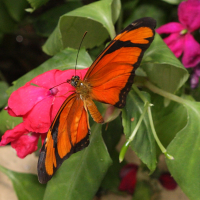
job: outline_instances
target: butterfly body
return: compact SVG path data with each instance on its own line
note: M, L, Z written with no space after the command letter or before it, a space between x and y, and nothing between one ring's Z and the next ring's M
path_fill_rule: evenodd
M53 175L65 159L69 158L71 154L81 150L89 145L89 139L90 129L88 115L88 111L96 123L103 123L104 121L93 100L113 105L119 108L123 108L126 102L126 98L132 86L136 68L138 67L145 51L150 45L153 40L155 32L154 30L156 23L154 19L150 18L142 18L132 23L118 34L98 57L93 63L82 80L79 76L73 76L70 80L66 81L75 87L75 92L68 97L62 105L51 125L41 150L38 162L38 178L41 183L45 183L50 180Z
M89 111L94 121L98 123L102 123L104 122L103 118L97 108L95 104L92 99L91 95L92 91L92 87L91 87L90 83L85 80L81 80L79 76L72 76L71 80L66 81L76 88L76 98L82 100L84 104L84 108L86 112ZM88 127L89 129L89 125L88 123Z
M91 89L91 88L90 84L84 81L80 80L80 77L79 76L75 76L74 78L74 75L71 79L70 83L72 83L70 84L76 88L76 93L79 94L80 98L83 100L84 100L90 97Z

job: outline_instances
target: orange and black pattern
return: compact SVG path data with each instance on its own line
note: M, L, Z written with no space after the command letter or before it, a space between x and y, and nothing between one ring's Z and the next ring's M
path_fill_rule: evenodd
M40 153L38 164L38 176L40 183L47 183L65 159L69 158L71 154L81 150L89 145L89 139L90 129L88 117L88 110L96 123L103 123L103 118L97 108L93 101L94 100L104 103L113 105L119 108L124 108L126 101L126 97L132 86L135 73L135 71L139 66L145 50L149 47L154 38L156 22L153 18L142 18L135 21L128 26L116 36L94 62L89 69L84 78L80 81L80 77L75 76L71 78L71 83L77 90L67 98L59 110L48 132Z

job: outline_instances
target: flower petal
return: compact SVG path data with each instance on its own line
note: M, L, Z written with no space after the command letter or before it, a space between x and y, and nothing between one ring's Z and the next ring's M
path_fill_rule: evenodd
M7 106L3 109L7 111L10 116L17 117L17 116L9 106Z
M178 13L179 21L191 32L200 28L200 1L198 0L187 0L189 1L184 1L180 3L178 9Z
M12 129L11 130L7 130L2 137L2 139L0 143L0 146L5 146L7 144L16 140L21 136L24 134L27 134L29 131L25 129L24 124L25 123L20 123L20 124L16 126Z
M61 83L63 83L65 84L62 84L57 87L59 91L58 95L57 96L65 95L63 96L67 97L69 96L68 92L71 91L75 91L75 89L72 85L68 83L64 83L65 82L69 79L71 79L75 74L75 70L66 70L64 71L58 70L55 75L55 81L57 85ZM83 80L83 78L88 70L90 68L85 68L87 69L77 70L76 71L76 75L80 77L81 80Z
M42 144L42 146L46 138L47 134L41 134L41 138Z
M185 27L181 24L176 22L172 22L168 23L164 25L163 25L160 27L156 29L156 32L159 34L161 34L166 33L164 34L174 33L178 32L179 34L184 28Z
M23 158L37 150L37 146L39 137L39 134L33 134L31 135L22 135L19 139L14 141L14 142L11 143L11 145L17 152L17 156L21 158Z
M135 164L130 163L125 165L124 165L122 169L120 171L120 178L123 178L132 170L136 172L137 172L138 168L139 167Z
M185 39L184 52L182 59L182 61L183 65L187 68L191 67L195 67L199 62L200 64L200 44L196 41L192 35L188 33L188 34L185 35Z
M200 63L198 63L194 70L195 74L199 77L200 77Z
M192 88L196 88L198 86L199 80L199 78L195 73L191 75L190 83L191 87Z
M49 98L47 98L42 101L41 101L34 106L32 110L28 114L23 116L24 125L26 129L30 131L30 132L43 133L47 132L51 124L50 115L51 108L53 100L54 97L49 96Z
M14 112L17 116L21 116L25 114L31 110L34 105L45 98L46 98L48 90L43 88L30 85L31 86L24 86L13 92L10 97L8 101L8 105L11 110L12 108L12 112Z
M167 173L163 173L160 177L159 180L163 187L169 190L173 190L177 187L177 183L176 182L170 174L171 173L165 172Z
M128 193L133 194L135 188L136 182L137 181L136 178L137 171L133 170L129 171L126 175L121 181L119 188L119 190L123 191L127 191Z
M54 85L58 85L57 84L55 80L55 74L58 73L56 72L61 70L54 69L49 71L48 71L42 74L37 76L26 84L27 85L34 84L47 89L48 90L50 88L56 86Z
M51 122L52 122L56 115L63 103L66 99L66 97L65 96L61 96L59 97L55 97L55 98L52 105L51 116ZM69 94L71 94L70 92Z
M185 39L184 35L180 35L179 33L174 33L172 34L166 38L165 37L164 41L175 55L177 57L179 57L182 53L184 49L184 45Z

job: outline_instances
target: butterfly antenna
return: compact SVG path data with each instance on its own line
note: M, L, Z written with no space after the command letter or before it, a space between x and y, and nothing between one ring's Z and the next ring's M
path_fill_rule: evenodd
M87 31L86 31L83 36L79 46L77 55L76 59L75 68L75 77L76 75L76 69L78 57L81 46L84 39L87 33Z
M65 83L67 82L63 82L50 88L48 89L50 90L56 87Z

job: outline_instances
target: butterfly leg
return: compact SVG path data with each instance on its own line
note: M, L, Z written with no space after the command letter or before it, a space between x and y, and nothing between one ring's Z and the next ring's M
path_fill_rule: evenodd
M98 110L94 102L90 99L87 99L83 102L85 102L86 106L90 113L94 121L98 123L104 123L104 120L101 114Z

